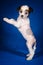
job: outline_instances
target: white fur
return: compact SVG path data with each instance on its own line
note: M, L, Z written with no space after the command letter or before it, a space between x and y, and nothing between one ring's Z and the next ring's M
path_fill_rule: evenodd
M28 14L26 16L25 14L25 10L29 8L29 7L25 5L21 7L21 8L23 12L21 14L19 11L19 15L16 22L14 19L3 18L3 20L10 24L11 24L17 27L20 32L27 41L26 44L29 52L30 53L26 55L29 56L25 59L30 60L33 58L33 57L35 53L36 46L37 45L33 43L37 42L36 41L36 40L31 29L30 25L30 21L28 17L27 18ZM34 48L32 48L33 44L35 45L34 46ZM23 15L23 18L20 16Z

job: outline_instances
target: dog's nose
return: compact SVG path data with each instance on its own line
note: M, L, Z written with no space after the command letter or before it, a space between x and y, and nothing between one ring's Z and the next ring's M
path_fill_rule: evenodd
M23 18L23 15L20 16Z

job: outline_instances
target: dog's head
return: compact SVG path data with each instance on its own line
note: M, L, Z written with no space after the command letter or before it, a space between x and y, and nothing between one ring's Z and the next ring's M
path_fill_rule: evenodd
M27 18L30 13L33 12L33 9L30 7L26 5L24 5L17 8L17 9L19 12L19 16L23 18Z

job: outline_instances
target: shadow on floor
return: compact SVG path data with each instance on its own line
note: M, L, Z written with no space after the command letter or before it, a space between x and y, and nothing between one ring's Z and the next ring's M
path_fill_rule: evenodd
M34 57L33 59L38 57L43 56L43 51L39 51L41 52L37 52Z
M15 48L14 50L4 47L0 49L0 51L3 51L8 52L12 54L18 55L19 56L26 57L26 54L22 53L24 52L17 51Z

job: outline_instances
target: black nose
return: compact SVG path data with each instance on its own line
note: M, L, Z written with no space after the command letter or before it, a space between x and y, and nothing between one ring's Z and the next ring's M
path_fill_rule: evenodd
M20 16L23 18L23 15Z

